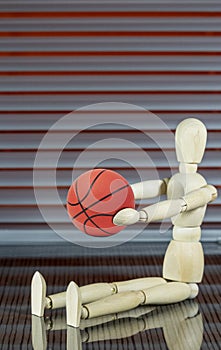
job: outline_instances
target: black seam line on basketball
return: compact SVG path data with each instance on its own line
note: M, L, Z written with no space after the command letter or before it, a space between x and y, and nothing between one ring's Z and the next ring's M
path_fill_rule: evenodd
M100 176L100 175L106 171L106 169L103 170L99 173L98 173L92 182L87 192L83 198L81 199L81 203L85 200L93 186L96 181ZM80 204L79 202L75 203L67 202L70 206L76 206Z
M102 216L109 216L113 217L112 216L111 214L96 214L92 216L85 220L84 225L84 229L86 232L88 234L86 230L86 225L89 219L99 230L100 230L105 233L109 235L112 235L112 233L109 233L109 232L105 230L100 227L95 223L93 222L95 221L91 220L93 217Z
M86 216L87 216L88 220L90 220L93 225L99 229L102 230L90 217L87 213L85 209L80 201L78 191L77 185L78 183L78 179L76 182L76 192L77 198L82 209ZM85 228L85 223L84 226ZM105 232L104 230L103 232ZM86 220L87 222L87 219Z
M129 187L129 184L126 185L112 192L98 200L87 207L83 209L83 211L82 211L71 218L73 219L77 218L77 217L83 213L84 213L84 209L85 210L88 210L89 209L101 201L118 192L127 187Z
M84 210L82 211L74 216L74 217L71 218L74 219L76 218L83 213L84 213L84 211L89 209L101 201L118 192L127 187L129 187L129 184L125 185L116 190L101 198L87 207L85 208L81 208Z
M84 225L84 230L85 234L86 234L90 236L92 235L90 234L89 234L87 230L87 226Z

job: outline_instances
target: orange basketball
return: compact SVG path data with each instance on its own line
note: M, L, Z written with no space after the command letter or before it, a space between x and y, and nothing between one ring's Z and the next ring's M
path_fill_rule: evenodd
M93 236L108 236L113 235L122 230L126 226L117 226L113 224L113 218L118 211L124 208L134 208L135 204L133 192L128 182L119 174L111 170L105 169L93 169L82 174L73 182L69 190L67 198L67 207L68 213L73 223L78 229L87 234Z

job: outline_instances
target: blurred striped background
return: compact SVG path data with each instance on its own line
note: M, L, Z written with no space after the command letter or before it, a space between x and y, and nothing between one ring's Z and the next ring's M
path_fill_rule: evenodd
M36 204L33 189L33 164L37 148L46 131L61 117L75 109L93 103L114 101L134 104L146 108L160 117L174 133L176 125L183 119L190 116L202 119L208 129L208 141L205 156L200 166L200 172L208 181L220 190L221 145L221 1L190 0L184 1L140 0L134 1L126 0L96 1L82 0L0 0L0 240L2 244L18 243L60 242L61 238L54 233L44 221ZM90 144L104 138L115 137L130 140L144 149L155 163L160 176L165 177L171 174L159 148L138 131L105 124L80 133L74 141L69 143L59 163L57 173L58 187L63 203L72 180L72 169L73 159ZM219 197L208 209L203 227L203 240L215 242L220 240L221 202ZM138 181L136 170L123 162L110 160L105 165L119 172L131 183ZM170 239L170 233L159 235L160 224L156 223L148 226L135 240L157 241ZM139 125L140 130L151 130L161 136L165 150L174 154L174 147L163 130L156 130L155 125ZM47 206L52 221L60 222L59 209L48 195L40 205ZM136 166L147 180L151 178L152 170L136 157L136 150L130 149L134 154ZM42 176L50 166L50 155L59 147L53 142L47 150L48 163L37 170ZM56 130L58 140L63 134L76 131L78 123L76 119L76 128L72 126ZM40 190L54 191L49 179L46 175ZM177 163L174 155L172 172L177 171ZM112 143L105 152L111 159ZM120 152L129 150L120 148L115 143L114 148Z

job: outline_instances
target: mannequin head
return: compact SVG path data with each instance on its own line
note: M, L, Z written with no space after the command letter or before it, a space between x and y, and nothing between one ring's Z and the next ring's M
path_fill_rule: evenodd
M176 129L175 137L176 151L177 158L179 162L184 163L190 163L199 164L203 157L205 151L207 136L207 131L205 126L200 120L193 118L188 118L179 123Z

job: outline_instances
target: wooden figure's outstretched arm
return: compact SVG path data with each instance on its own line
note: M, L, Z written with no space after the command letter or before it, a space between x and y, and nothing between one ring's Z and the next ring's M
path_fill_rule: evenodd
M192 210L205 205L210 202L214 200L217 196L217 191L215 187L211 185L208 185L193 191L178 199L171 199L159 202L155 204L148 206L144 208L139 212L135 210L130 208L126 208L120 211L115 215L113 220L114 224L119 225L129 225L138 222L138 221L148 223L150 222L162 220L166 218L170 218L183 212Z
M135 199L144 199L158 197L158 196L166 194L167 190L167 186L169 179L165 178L161 180L150 180L137 183L131 185L131 187L133 191Z

